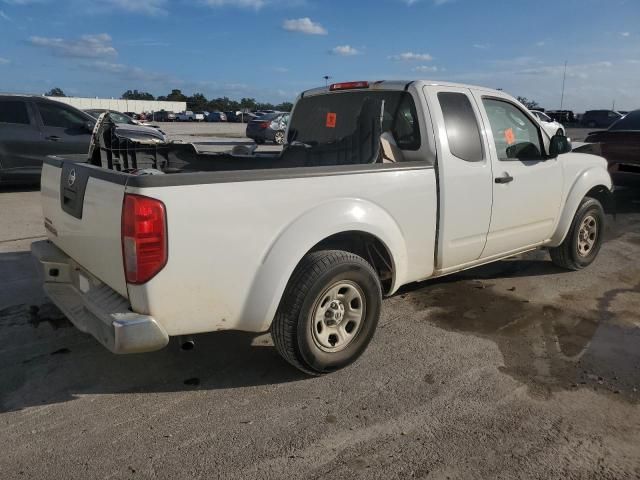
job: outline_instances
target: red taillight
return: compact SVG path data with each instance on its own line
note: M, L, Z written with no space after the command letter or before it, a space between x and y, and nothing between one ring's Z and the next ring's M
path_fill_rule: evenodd
M167 235L165 206L161 201L143 196L126 194L124 199L122 217L122 244L124 265L127 283L136 284L141 284L145 283L155 276L166 264L168 255L167 246Z
M357 81L355 82L351 82L337 83L330 85L329 90L332 91L345 90L356 89L369 88L369 83L366 81Z
M259 126L261 130L262 129L267 129L269 127L270 123L271 122L261 122Z

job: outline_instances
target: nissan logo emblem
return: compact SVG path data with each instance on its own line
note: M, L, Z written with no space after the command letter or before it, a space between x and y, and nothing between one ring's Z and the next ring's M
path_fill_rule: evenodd
M69 174L67 180L68 186L71 187L73 186L76 180L76 173L75 169L72 169Z

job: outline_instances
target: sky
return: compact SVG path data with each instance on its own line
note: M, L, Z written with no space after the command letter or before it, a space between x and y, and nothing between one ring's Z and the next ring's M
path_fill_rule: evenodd
M128 89L146 90L157 96L178 88L188 95L199 91L209 98L227 96L237 99L248 97L271 102L293 101L299 92L326 83L322 76L329 75L332 81L396 79L434 79L500 88L513 95L533 99L546 109L560 108L564 65L568 61L563 107L579 112L594 108L640 109L640 0L0 0L0 92L41 93L58 86L71 96L118 97Z

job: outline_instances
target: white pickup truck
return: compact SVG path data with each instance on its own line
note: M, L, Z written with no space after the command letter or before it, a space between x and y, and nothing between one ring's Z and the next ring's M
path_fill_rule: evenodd
M604 158L571 152L570 142L563 136L548 137L528 110L504 92L449 83L381 81L340 83L302 93L295 104L282 153L268 155L249 151L220 154L198 153L191 145L109 137L109 128L98 126L85 164L51 156L45 163L41 179L44 220L49 240L34 243L31 250L43 269L45 291L74 324L115 353L147 352L165 347L171 337L223 330L270 331L277 349L292 365L310 374L328 373L352 363L365 349L375 332L384 295L393 295L403 284L438 277L538 248L547 248L554 263L572 271L588 266L600 250L605 219L603 207L613 188Z
M175 115L175 120L184 122L193 121L204 121L206 116L201 112L185 111Z

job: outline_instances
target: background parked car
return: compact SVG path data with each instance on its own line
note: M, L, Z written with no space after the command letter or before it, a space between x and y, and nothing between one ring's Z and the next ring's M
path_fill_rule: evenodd
M191 111L185 111L176 114L176 121L194 121L195 119L195 114Z
M552 137L557 134L561 135L565 135L565 130L564 126L560 123L554 120L544 113L536 110L532 110L531 113L538 119L540 124L550 137Z
M571 124L575 123L577 120L575 115L573 111L569 110L547 110L543 112L553 120L564 125Z
M269 113L250 121L247 125L246 136L252 139L258 144L266 143L264 141L271 141L281 145L285 143L285 134L290 115L289 113Z
M152 115L152 119L153 121L164 122L172 122L176 120L176 115L174 112L170 111L161 110L161 111L154 112Z
M48 155L87 154L95 119L88 114L68 105L37 96L2 95L0 99L0 182L15 183L38 183L43 161Z
M85 112L90 114L96 121L99 118L101 114L107 112L113 122L121 126L128 126L123 130L133 131L137 131L145 133L149 133L150 130L161 133L166 142L166 134L161 130L159 126L146 123L144 124L138 121L134 120L120 112L100 109L92 109L90 110L85 110Z
M209 122L227 122L228 120L226 114L222 112L217 111L215 112L210 112L207 118L208 123Z
M136 120L125 114L121 112L114 110L109 110L101 108L93 108L84 111L93 117L98 118L101 114L105 112L109 112L109 115L114 122L119 124L128 125L143 125L148 127L161 128L156 125L152 125L146 120Z
M590 133L585 141L592 145L584 146L588 149L592 149L593 153L603 156L607 159L609 171L615 184L631 186L640 186L640 110L635 110L613 124L607 130Z
M241 111L224 111L228 122L239 123L248 123L252 120L258 118L255 113L247 112L245 113Z
M622 117L620 113L610 110L591 110L586 112L585 113L581 120L582 125L591 128L607 128Z

